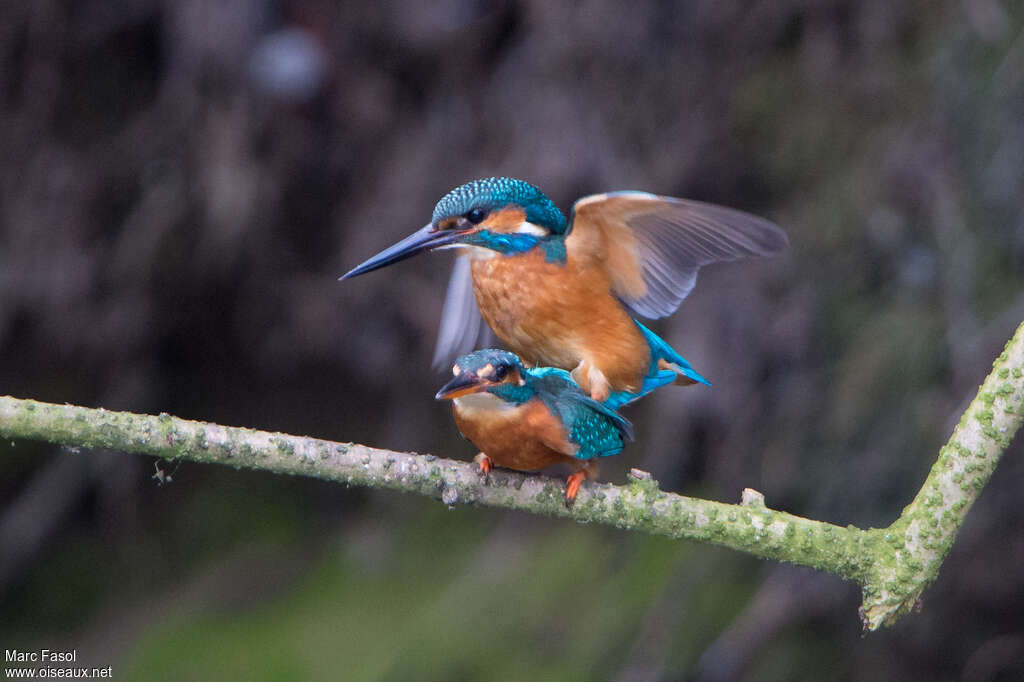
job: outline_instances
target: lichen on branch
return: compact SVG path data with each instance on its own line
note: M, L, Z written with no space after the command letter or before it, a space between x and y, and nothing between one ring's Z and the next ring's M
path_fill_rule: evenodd
M992 475L1000 458L1024 420L1024 324L1021 324L993 364L993 368L960 420L947 444L943 447L924 484L912 502L889 528L885 529L877 563L870 580L864 587L863 617L866 628L873 630L892 623L915 606L924 590L935 579L967 513Z
M657 482L641 473L622 486L597 483L584 484L574 505L567 508L560 480L508 471L495 471L483 479L471 463L431 456L181 419L164 414L153 416L0 397L0 437L38 440L76 447L105 448L175 460L216 463L362 486L394 489L431 496L448 505L469 504L510 509L717 544L765 558L813 567L859 583L863 590L862 616L867 629L888 625L910 610L936 575L969 508L991 476L997 462L1024 419L1024 323L1016 331L946 445L916 498L889 528L863 530L851 526L842 527L769 509L757 491L745 490L740 504L727 504L660 491Z

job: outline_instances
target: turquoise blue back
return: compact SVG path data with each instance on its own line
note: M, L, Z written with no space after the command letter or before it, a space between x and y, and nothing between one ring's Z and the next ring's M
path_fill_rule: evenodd
M565 370L552 368L542 368L535 370L528 370L538 398L542 400L551 412L560 418L571 442L579 446L576 458L583 459L611 456L621 452L624 442L633 438L631 424L606 404L599 403L583 393Z

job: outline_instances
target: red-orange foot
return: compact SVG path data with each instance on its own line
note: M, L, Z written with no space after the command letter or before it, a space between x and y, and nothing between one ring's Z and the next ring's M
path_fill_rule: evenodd
M485 454L481 452L472 460L478 465L478 473L482 476L488 476L492 469L492 463L489 457Z
M580 470L570 475L567 480L566 499L566 505L569 506L574 502L578 493L580 486L587 476L586 471L584 470Z

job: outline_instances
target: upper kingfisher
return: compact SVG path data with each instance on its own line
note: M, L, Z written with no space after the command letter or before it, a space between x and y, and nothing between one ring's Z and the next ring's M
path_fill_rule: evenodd
M435 398L453 400L453 414L459 431L482 451L475 459L482 473L489 473L492 464L521 471L532 471L561 462L568 462L575 470L567 479L566 502L572 503L584 478L597 476L596 458L619 454L626 440L633 440L631 423L611 408L588 397L564 370L548 367L527 369L516 355L504 350L485 349L458 358L453 368L454 378L441 388Z
M710 263L780 253L788 243L785 233L768 220L717 205L635 191L620 191L586 196L576 201L568 220L555 204L536 187L520 179L498 177L475 180L453 189L436 204L430 224L343 275L343 280L389 265L421 252L442 248L461 248L448 289L434 363L474 347L481 315L499 339L531 366L547 365L572 371L572 378L593 398L615 408L668 383L708 383L678 352L632 317L659 318L673 313L693 288L699 268Z

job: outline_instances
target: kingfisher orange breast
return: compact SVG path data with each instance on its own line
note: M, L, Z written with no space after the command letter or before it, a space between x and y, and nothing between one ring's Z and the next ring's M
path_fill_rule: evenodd
M459 431L472 442L498 466L521 471L534 471L562 461L574 461L572 454L577 449L568 439L564 428L539 401L533 401L516 406L507 404L493 408L473 407L474 401L490 398L477 394L453 400L453 415Z
M529 364L554 366L573 371L580 364L595 366L603 372L614 390L638 391L650 364L650 350L638 328L624 307L612 296L608 274L601 267L584 267L570 254L566 263L548 262L540 247L525 253L474 259L471 266L476 298L481 315L502 342ZM584 391L589 391L584 370L577 379Z

